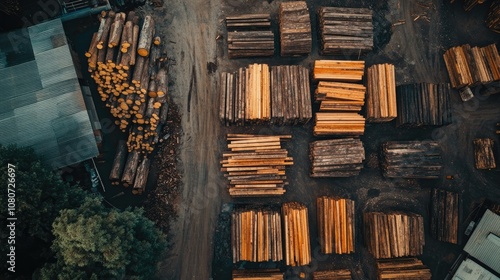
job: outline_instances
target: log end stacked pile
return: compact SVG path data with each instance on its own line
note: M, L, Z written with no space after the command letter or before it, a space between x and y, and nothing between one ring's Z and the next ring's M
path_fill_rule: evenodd
M395 69L393 64L378 64L377 65L373 65L367 68L367 107L367 121L372 122L387 122L392 120L397 117L396 91L395 76Z
M282 272L281 272L277 269L261 269L257 270L233 270L232 275L232 279L235 280L284 280L284 276Z
M425 126L429 125L434 126L438 126L450 124L452 120L451 115L450 88L450 84L438 84L421 83L417 84L402 85L397 87L397 126Z
M423 217L419 215L410 213L391 213L369 212L364 214L364 239L368 250L376 259L405 257L408 256L417 256L422 255L425 242L424 231Z
M318 229L320 237L320 242L322 253L327 254L347 254L354 253L355 249L355 204L353 200L345 199L339 199L327 197L319 197L317 201Z
M372 12L370 9L360 8L321 7L318 12L319 17L321 41L322 45L321 52L324 55L357 55L368 52L373 49L373 35Z
M434 189L432 195L432 200L430 232L432 237L440 241L458 244L459 214L459 197L458 193L451 192L443 190Z
M351 271L347 269L344 269L340 270L321 271L317 271L313 272L313 280L350 280L352 279L351 275Z
M228 31L228 54L229 58L255 57L262 56L273 56L275 51L274 34L270 29L271 25L270 14L247 14L243 15L226 17L226 24Z
M264 210L239 210L232 213L232 241L233 263L241 261L260 262L275 261L279 261L283 260L281 225L281 216L278 211Z
M281 55L284 56L289 56L306 55L310 53L312 48L312 37L311 24L309 10L305 1L292 1L288 2L284 2L280 3L279 14L279 27L280 33Z
M479 138L474 140L475 165L476 169L482 170L495 169L496 167L496 163L493 150L494 148L494 140L490 138Z
M234 134L228 134L227 139L230 152L223 153L222 167L221 171L225 172L224 176L228 178L229 182L229 194L233 197L247 197L278 196L285 193L284 187L287 183L286 180L285 167L293 164L293 158L288 156L288 151L280 146L283 139L290 139L291 135L268 136L264 135Z
M365 153L362 141L361 140L352 138L345 139L321 140L310 143L311 175L311 177L349 177L358 175L363 166L363 161L365 158Z
M285 246L285 257L286 265L293 266L301 266L308 265L311 261L311 254L308 217L308 210L305 205L295 202L287 202L282 205L282 212L284 228Z
M377 260L378 279L397 280L405 279L418 280L431 280L432 275L430 269L425 266L419 259L413 258L403 258L399 259Z
M441 150L437 141L391 141L384 143L382 146L383 160L383 166L384 176L388 178L411 178L434 179L438 178L440 176L443 165L441 155Z
M495 32L500 33L500 1L493 1L488 12L488 13L486 21L487 25L491 30Z

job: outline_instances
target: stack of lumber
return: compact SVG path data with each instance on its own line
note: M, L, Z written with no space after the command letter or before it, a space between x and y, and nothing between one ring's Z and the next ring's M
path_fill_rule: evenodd
M415 178L434 179L439 177L443 166L440 147L438 142L434 141L391 141L383 144L382 148L383 158L382 163L385 177L392 178Z
M479 4L483 4L486 0L464 0L463 3L465 11L468 11L472 10L475 6Z
M285 246L285 255L286 265L293 266L301 266L308 265L311 261L311 253L309 233L308 210L306 206L297 202L287 202L282 205L282 213L284 226Z
M271 25L270 18L270 14L247 14L243 15L226 17L226 24L228 31L228 55L230 59L235 58L261 56L274 56L274 33L270 29Z
M494 140L490 138L479 138L474 140L475 165L476 169L484 170L488 169L492 169L496 168L496 164L494 155L493 151L494 145Z
M320 81L315 92L315 100L321 102L320 107L320 111L347 112L360 112L365 102L366 88L361 84L336 82Z
M351 274L350 270L344 269L340 270L321 271L317 271L313 272L313 280L351 280Z
M271 25L270 14L246 14L235 16L226 16L226 26L228 30L247 30L251 29L262 28L269 29Z
M232 275L232 279L235 280L284 280L284 277L282 272L281 272L277 269L262 269L258 270L233 270Z
M285 167L293 164L293 158L288 156L287 150L281 147L281 140L286 139L290 139L292 135L280 135L276 136L268 135L234 134L227 134L229 152L223 153L222 167L221 171L225 172L224 176L228 178L229 182L229 192L232 197L277 196L285 193L284 187L286 183Z
M232 244L233 260L233 264L242 261L260 262L275 261L279 261L283 260L281 225L281 216L277 211L265 210L239 210L232 213L232 236L231 240Z
M316 60L314 64L314 69L313 74L315 80L346 81L347 82L360 82L363 78L365 62L363 61L337 60Z
M362 141L361 140L352 138L345 139L321 140L312 142L310 145L311 173L311 177L349 177L358 175L363 166L363 161L365 158L365 153Z
M322 253L327 254L347 254L354 253L355 249L355 205L353 200L347 199L338 199L324 196L322 197L318 197L317 202L318 229L320 238L320 242Z
M411 213L391 213L369 212L364 214L364 231L365 243L369 252L377 259L384 258L393 258L409 256L417 256L423 254L423 248L425 243L423 217L419 215Z
M450 84L441 84L420 83L414 84L402 85L397 87L397 126L420 126L433 125L438 126L450 124L452 120L451 117Z
M309 12L307 5L305 1L292 1L288 2L284 2L280 3L279 16L280 44L281 42L281 55L285 56L306 55L310 53L312 48L312 39L311 24Z
M500 57L496 45L492 44L484 47L472 47L467 44L461 46L453 47L446 51L444 55L445 64L446 64L452 87L458 89L468 86L474 86L480 84L485 84L500 80Z
M385 279L390 280L399 280L403 279L414 280L431 280L432 275L430 269L425 266L419 259L413 258L401 258L399 259L377 260L378 279L381 280Z
M361 115L357 113L340 113L318 112L315 118L315 124L313 132L315 136L337 135L344 136L359 136L364 134L365 126L365 118Z
M487 25L491 30L495 32L500 33L500 1L493 1L489 9L486 21Z
M318 14L319 18L321 42L321 53L324 55L349 55L353 54L357 55L371 51L373 47L373 36L372 13L371 9L361 8L320 7Z
M397 117L396 90L394 65L390 64L376 64L367 68L367 111L367 121L372 122L387 122L392 120Z
M443 190L434 189L432 195L432 200L430 232L432 237L440 241L458 244L459 211L459 197L458 193L451 192Z

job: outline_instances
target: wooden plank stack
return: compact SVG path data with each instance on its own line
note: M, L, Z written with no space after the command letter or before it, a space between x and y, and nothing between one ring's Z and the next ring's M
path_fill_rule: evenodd
M373 34L372 13L371 9L361 8L320 7L318 14L319 18L321 42L321 53L324 55L359 55L371 51L373 47Z
M384 176L390 178L413 178L434 179L439 177L443 166L441 155L441 150L437 141L390 141L382 144L382 149L383 157L382 161Z
M469 11L473 9L476 5L481 4L482 4L487 0L465 0L463 1L464 9L465 11Z
M233 197L279 196L285 193L284 187L287 183L286 180L285 167L293 164L293 158L288 156L287 150L281 147L281 140L290 139L292 135L280 135L276 136L268 135L234 134L227 134L229 152L223 153L222 167L221 171L225 172L225 176L229 181L229 194Z
M284 276L282 272L281 272L277 269L261 269L259 270L233 270L232 277L233 280L284 280Z
M320 111L343 112L360 112L365 102L366 89L362 84L348 83L336 82L320 81L315 92L315 100L321 102L320 107Z
M365 62L363 61L337 60L316 60L314 64L314 69L313 74L315 80L342 81L349 82L360 82L363 78Z
M318 197L317 202L318 229L321 248L323 254L347 254L354 253L355 249L355 205L353 200L347 199L338 199L324 196L322 197Z
M280 3L279 14L279 28L280 32L281 54L283 56L289 56L306 55L310 53L312 48L312 39L311 22L308 8L305 1L292 1L288 2L284 2Z
M411 213L391 213L369 212L364 214L364 231L365 243L369 252L377 259L386 258L393 258L409 256L415 256L422 255L425 242L424 235L424 230L423 217L419 215Z
M260 56L273 56L275 51L274 46L274 33L270 29L271 25L270 14L247 14L243 15L226 17L226 24L228 31L228 54L229 58L253 57Z
M367 111L367 121L372 122L387 122L392 120L397 117L396 91L395 80L395 69L393 64L376 64L367 68Z
M311 261L311 253L309 231L308 214L308 210L306 206L297 202L287 202L282 205L282 213L284 229L285 243L285 264L291 266L299 266L308 265Z
M365 153L362 141L361 140L353 138L348 138L344 139L324 140L315 141L310 144L311 174L311 177L349 177L358 175L363 166L363 161L365 158Z
M438 126L450 124L452 120L451 115L450 88L450 84L441 84L420 83L416 84L401 85L397 87L397 126L428 126L426 125Z
M260 262L275 261L283 261L281 216L279 212L268 210L237 210L232 213L232 236L231 240L232 244L233 260L233 264L242 261Z
M403 279L414 280L431 280L432 275L430 269L425 266L419 259L413 258L401 258L397 259L377 260L378 280L399 280Z
M500 33L500 1L493 1L490 7L488 12L486 21L487 25L491 30L495 32Z
M340 270L319 271L317 271L313 272L313 280L350 280L352 279L351 275L351 271L347 269L342 269Z
M493 151L494 145L494 140L490 138L479 138L474 140L475 165L476 169L482 170L495 169L496 167L496 163Z
M443 190L434 189L432 195L431 217L430 232L432 237L440 241L458 244L459 216L459 197L458 193L451 192Z

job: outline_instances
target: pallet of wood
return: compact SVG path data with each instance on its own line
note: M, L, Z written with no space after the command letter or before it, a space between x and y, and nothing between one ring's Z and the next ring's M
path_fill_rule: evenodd
M440 176L443 165L441 154L441 150L437 141L390 141L382 144L382 161L384 176L388 178L411 178L434 179L438 178Z
M432 237L440 241L458 244L459 214L459 195L456 193L438 189L434 189L432 193L431 204L431 215L430 232Z
M363 161L365 158L365 151L361 140L353 138L347 138L345 139L321 140L315 141L310 144L311 177L350 177L358 175L363 166Z
M322 254L350 254L355 252L355 214L355 205L354 201L349 199L335 198L323 196L317 198L317 207L318 229Z
M490 7L488 12L486 21L488 28L495 32L500 33L500 1L492 1L492 3Z
M314 64L313 76L315 80L339 81L350 82L359 82L363 80L365 61L339 60L316 60Z
M351 275L351 271L347 269L341 269L339 270L318 271L313 272L313 280L350 280L352 279Z
M372 50L373 48L373 35L372 10L365 8L352 8L330 7L320 7L318 14L320 27L321 47L321 55L354 55L358 56Z
M271 18L269 13L265 14L247 14L232 16L226 16L226 26L228 30L250 30L260 28L269 29L271 26Z
M232 238L231 238L233 257L233 264L241 261L260 262L275 261L279 261L283 260L281 224L281 216L279 212L270 210L264 210L237 210L232 212L232 222L231 226L232 232Z
M280 3L279 14L279 29L280 33L281 55L284 56L289 56L306 55L310 53L312 48L312 39L311 22L309 12L309 10L305 1L291 1L289 2L284 2Z
M399 280L403 279L420 280L431 280L432 275L430 269L425 266L419 259L413 258L401 258L397 259L377 260L378 280Z
M482 170L495 169L496 167L496 163L493 150L494 150L494 140L490 138L478 138L474 139L474 143L475 165L476 169Z
M387 122L392 120L397 117L396 89L395 82L395 69L393 64L376 64L367 68L367 96L366 117L368 122Z
M366 88L363 84L337 82L319 81L317 88L315 91L315 98L316 102L321 102L320 107L320 111L354 112L360 112L365 103Z
M285 264L288 266L302 266L310 264L311 260L311 253L309 231L308 214L308 210L306 206L297 202L288 202L282 204L282 213L284 229L285 243Z
M450 124L452 120L451 112L450 89L450 84L441 84L419 83L398 86L396 90L397 108L397 118L396 122L397 126L438 126Z
M281 141L286 139L290 139L292 135L276 135L228 134L227 136L229 152L223 153L222 167L221 170L229 181L229 194L233 197L249 197L278 196L285 193L284 187L287 183L285 170L286 166L293 165L293 158L289 156L287 150L282 148Z
M330 135L343 136L359 136L364 134L365 126L365 119L361 114L349 112L345 113L317 112L315 118L315 125L313 130L314 136L326 136Z
M367 249L376 259L393 258L422 255L425 242L424 231L423 217L417 214L409 213L392 213L368 212L364 214L364 238Z
M273 31L269 30L262 31L238 31L228 32L227 38L228 46L228 56L230 59L237 58L254 57L258 57L273 56L275 52L275 48L274 35Z
M235 280L284 280L284 274L277 269L261 269L257 270L233 270L232 275L232 279Z

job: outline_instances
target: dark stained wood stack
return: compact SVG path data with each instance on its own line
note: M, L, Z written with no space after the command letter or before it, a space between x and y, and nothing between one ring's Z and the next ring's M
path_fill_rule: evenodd
M387 122L392 120L397 117L396 91L395 74L395 69L393 64L376 64L367 68L367 92L366 109L367 121L372 122Z
M281 216L279 212L268 210L237 210L232 213L232 241L233 263L241 261L259 262L276 261L283 261Z
M373 47L373 35L372 10L365 8L351 8L329 7L321 7L318 12L320 28L321 44L321 53L324 55L359 55L371 51Z
M361 84L350 83L334 82L320 81L315 92L315 99L317 102L321 102L320 107L320 111L345 112L360 112L365 102L366 88Z
M486 21L487 25L491 30L495 32L500 33L500 1L492 1L492 3L489 9Z
M127 146L125 141L121 140L118 144L117 147L114 160L112 166L109 177L110 180L112 185L119 185L120 179L123 173L123 170L125 166L125 162L127 157Z
M402 85L397 87L397 126L424 126L429 125L438 126L450 124L452 120L451 115L450 88L450 84L440 84L421 83L415 84Z
M386 258L393 258L409 256L417 256L422 255L425 242L424 235L424 230L423 217L419 215L411 213L391 213L369 212L364 214L364 233L365 243L369 252L377 259Z
M390 178L411 178L434 179L439 177L443 166L441 155L441 150L437 141L391 141L383 144L382 149L383 157L382 161L384 176Z
M228 31L228 54L229 58L253 57L260 56L274 56L274 33L270 29L271 25L270 14L246 14L244 15L226 17L226 24Z
M377 260L378 280L399 280L403 279L412 280L431 280L432 275L430 269L425 266L419 259L413 258L401 258L397 259Z
M351 271L346 269L342 269L340 270L319 271L317 271L313 272L313 280L351 280Z
M349 177L358 175L363 166L363 161L365 158L365 153L362 141L361 140L353 138L349 138L345 139L323 140L311 142L310 147L311 173L311 177Z
M301 266L308 265L311 261L311 253L309 231L308 214L308 210L306 206L297 202L288 202L282 204L282 213L284 229L285 243L285 264L291 266Z
M432 237L440 241L458 244L459 214L459 197L458 193L450 192L444 190L434 189L432 194L431 205L431 215L430 232Z
M464 0L463 3L465 11L468 11L472 10L475 6L479 4L483 4L486 0Z
M353 200L347 199L340 199L325 196L317 198L317 203L318 230L321 248L322 253L327 254L347 254L354 253L355 249L355 204Z
M494 148L494 140L490 138L479 138L474 140L475 165L476 169L485 170L492 169L496 169L496 163L493 150Z
M306 55L310 53L312 48L312 39L311 22L308 8L305 1L292 1L288 2L284 2L280 3L279 14L279 28L280 32L281 54L283 56L289 56Z
M224 176L229 180L229 194L233 197L245 197L278 196L284 194L286 181L285 167L293 164L293 158L288 156L287 150L281 147L281 141L285 139L290 139L292 135L276 135L278 136L266 135L236 134L227 134L229 152L223 153L222 167L221 171L225 172Z
M233 270L232 277L233 280L284 280L284 276L282 272L281 272L277 269L261 269L259 270Z

